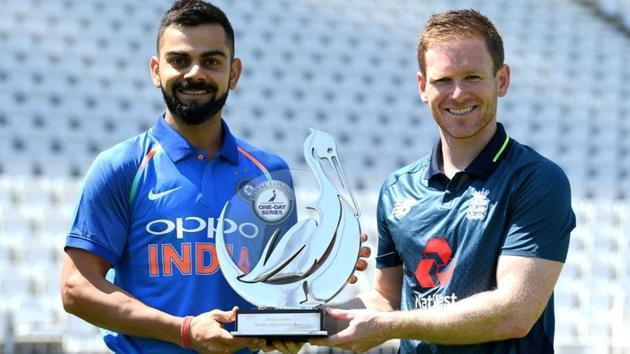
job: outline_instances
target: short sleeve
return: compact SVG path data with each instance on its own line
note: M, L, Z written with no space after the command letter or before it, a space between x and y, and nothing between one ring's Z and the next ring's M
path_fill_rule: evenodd
M125 245L130 219L130 206L128 201L131 182L133 177L130 171L125 171L124 164L116 161L116 157L120 158L124 156L116 156L115 151L109 150L98 156L88 171L85 178L75 211L66 243L66 247L79 248L99 256L113 265L117 263Z
M542 258L562 262L566 260L569 245L570 233L575 227L576 223L574 214L571 207L571 195L569 182L563 171L556 165L548 161L529 167L521 181L511 202L508 218L508 231L502 250L502 255L512 255Z
M402 261L398 252L395 247L395 243L389 230L387 219L388 206L390 205L387 194L387 189L384 185L380 192L377 207L378 244L376 260L376 264L377 268L386 268L398 266L402 264Z

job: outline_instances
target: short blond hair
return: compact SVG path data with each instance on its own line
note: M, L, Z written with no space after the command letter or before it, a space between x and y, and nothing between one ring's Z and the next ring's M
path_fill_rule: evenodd
M504 65L504 51L503 42L501 37L493 23L485 16L479 12L472 9L466 9L464 10L452 10L432 15L427 22L422 33L421 33L417 51L417 58L422 75L426 75L426 69L425 54L429 46L433 44L459 39L482 38L485 42L490 55L493 61L494 74Z

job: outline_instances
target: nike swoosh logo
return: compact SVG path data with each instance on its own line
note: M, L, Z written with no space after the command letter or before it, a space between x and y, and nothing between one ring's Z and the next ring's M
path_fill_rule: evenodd
M161 198L175 191L176 191L183 187L181 186L175 188L161 192L157 193L154 193L153 190L150 190L148 195L148 199L153 201Z

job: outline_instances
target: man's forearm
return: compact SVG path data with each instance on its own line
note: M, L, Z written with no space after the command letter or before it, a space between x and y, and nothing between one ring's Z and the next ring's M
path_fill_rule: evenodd
M508 256L500 256L497 268L497 289L485 291L442 307L393 314L393 324L401 338L413 338L435 343L448 344L469 344L523 337L528 333L545 310L562 267L562 263L555 261L528 257Z
M331 305L334 308L351 310L352 309L370 309L382 311L393 311L398 309L397 305L392 304L392 301L388 299L381 293L375 290L371 290L359 294L359 295L344 302Z
M520 322L514 320L514 314L509 304L500 302L501 297L494 291L487 291L445 306L435 308L393 312L384 315L383 321L393 328L393 338L416 339L439 344L445 344L460 345L494 341L523 336L529 331L520 327Z
M180 330L182 318L170 315L147 306L127 293L104 280L90 286L85 286L80 289L76 288L69 291L74 299L72 306L66 307L68 311L98 327L140 337L147 337L180 344Z
M358 296L364 304L366 308L379 311L394 311L400 308L402 282L402 266L395 266L397 267L383 268L376 268L374 286L370 291L362 293Z
M67 272L62 278L62 299L64 307L67 311L99 327L134 336L153 338L178 344L180 343L180 329L183 318L170 315L148 306L108 281L100 274L88 271L81 272L72 266L68 266Z
M364 308L381 311L394 311L399 309L400 303L398 299L389 298L382 293L376 290L372 290L372 291L361 293L358 297L364 305L363 309ZM354 307L355 309L358 307Z

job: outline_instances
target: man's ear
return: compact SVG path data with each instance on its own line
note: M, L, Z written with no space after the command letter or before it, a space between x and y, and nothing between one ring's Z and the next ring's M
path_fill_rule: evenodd
M417 72L416 78L418 87L418 90L421 98L423 102L427 103L428 102L428 98L426 92L426 81L424 77L421 72Z
M238 83L241 74L243 69L242 63L240 59L239 58L235 58L232 60L231 67L229 83L229 88L231 89L235 89Z
M510 81L510 74L511 68L506 64L497 71L496 79L497 91L497 96L501 97L505 96L509 87Z
M159 73L159 59L155 56L153 56L150 60L149 67L150 65L150 72L152 81L154 86L158 88L161 87L161 83Z

